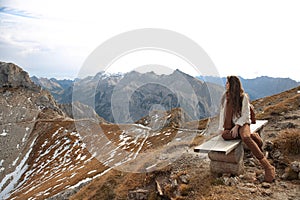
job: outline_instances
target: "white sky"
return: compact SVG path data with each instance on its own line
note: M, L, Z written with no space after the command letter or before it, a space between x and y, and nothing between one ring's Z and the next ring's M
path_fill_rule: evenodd
M139 0L118 0L100 1L80 0L76 1L62 0L30 0L22 1L0 0L0 60L14 62L33 75L46 77L67 78L72 78L76 77L84 61L95 48L112 37L121 33L142 28L158 28L171 30L182 34L199 44L213 61L221 76L233 75L239 75L245 78L253 78L258 76L287 77L300 81L299 71L300 61L300 2L296 0L262 0L246 1L218 0L202 1L196 0L192 1L160 0L145 1ZM144 62L125 61L133 68L148 64L168 65L162 60L158 59L164 56L158 55L153 62L144 58ZM198 75L192 72L186 71L192 75ZM137 57L141 59L142 57L140 53ZM120 71L127 71L119 67ZM189 68L185 66L182 70Z

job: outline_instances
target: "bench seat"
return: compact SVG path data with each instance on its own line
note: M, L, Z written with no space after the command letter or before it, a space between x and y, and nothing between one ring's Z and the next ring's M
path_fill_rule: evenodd
M241 140L240 139L234 140L229 140L225 141L221 136L222 135L218 135L214 137L200 145L194 148L195 153L196 152L203 153L207 153L211 151L222 152L226 154L226 155L236 148L241 142ZM269 120L256 120L256 124L251 124L250 127L251 133L259 131L268 121Z

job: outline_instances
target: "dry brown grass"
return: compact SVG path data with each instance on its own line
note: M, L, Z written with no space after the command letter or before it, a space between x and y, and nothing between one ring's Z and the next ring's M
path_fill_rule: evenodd
M300 94L299 94L289 98L285 99L281 101L276 104L265 107L261 113L257 114L257 118L267 118L275 115L279 115L284 114L289 111L294 110L299 108L300 104Z
M99 199L107 200L110 199L127 199L129 191L132 191L138 189L147 185L147 188L150 192L148 197L152 197L152 199L156 199L157 195L155 189L154 174L136 173L128 173L115 170L111 170L111 171L104 175L96 179L92 182L86 186L81 189L80 191L70 198L70 200Z
M176 162L157 171L149 173L128 173L112 170L106 174L94 180L89 184L84 187L76 194L70 198L71 200L84 199L101 199L105 200L112 199L128 199L128 194L131 192L139 189L148 190L148 200L166 199L166 197L162 197L158 195L156 182L159 182L164 194L170 198L179 200L199 199L203 199L209 195L212 186L211 183L213 178L208 170L206 165L199 164L200 162L195 166L191 160L184 158L184 163L183 160ZM188 183L182 183L179 177L186 174L189 176ZM172 184L176 178L178 185L176 186L172 185Z
M203 143L205 139L206 138L202 135L196 135L196 136L193 140L190 145L191 148L199 145Z
M70 200L74 200L97 199L126 199L128 190L127 190L116 192L116 189L120 186L122 186L123 181L126 174L124 174L120 172L115 170L111 170L111 171L95 180L91 183L82 188L80 191L70 198Z
M287 112L295 109L299 109L300 105L300 94L297 93L298 90L300 90L300 86L292 89L278 94L253 101L252 102L256 111L256 115L257 119L269 119L273 117L274 116L283 114Z
M274 143L274 148L277 149L278 149L283 153L287 155L299 155L300 153L300 129L285 129L280 132L277 138L273 141Z
M194 199L197 200L224 200L243 199L249 199L249 194L247 194L251 192L242 191L235 186L231 187L227 186L213 186L212 190L215 191L204 196L200 196Z
M182 125L183 126L179 128L193 129L198 130L202 130L206 128L209 120L208 118L204 118L206 119L191 121L187 122Z

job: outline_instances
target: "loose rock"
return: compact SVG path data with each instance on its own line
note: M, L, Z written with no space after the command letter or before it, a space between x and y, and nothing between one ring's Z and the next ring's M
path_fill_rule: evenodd
M263 182L262 185L262 187L267 189L271 187L270 183Z

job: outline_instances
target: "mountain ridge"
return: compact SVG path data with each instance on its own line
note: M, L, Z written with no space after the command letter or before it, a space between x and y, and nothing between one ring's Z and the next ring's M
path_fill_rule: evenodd
M265 76L261 76L254 78L249 78L249 79L239 76L245 90L249 95L250 99L254 100L282 92L297 86L300 85L300 83L292 79L288 78L275 77ZM71 79L65 79L61 80L54 78L38 78L34 76L30 78L32 78L35 83L39 85L45 89L49 90L55 98L59 103L71 103L71 89L69 88L75 81L80 79L73 80ZM203 76L199 76L195 77L202 81L219 85L224 87L226 81L226 77ZM106 74L103 72L99 72L96 76L102 75L106 78L110 77L121 77L125 74L118 73L114 74ZM53 83L53 86L48 86L45 82L40 80L47 80ZM59 89L57 90L53 88L56 85L60 85ZM151 71L147 74L151 75ZM152 75L155 74L153 71ZM88 79L89 77L83 78ZM63 95L63 97L60 96Z
M135 121L145 116L153 109L160 109L169 110L176 107L182 106L186 106L185 109L193 119L206 117L216 113L219 102L217 102L218 97L223 93L223 88L214 84L207 84L197 79L176 69L171 75L158 75L152 72L144 73L133 71L122 75L118 74L109 76L101 71L94 76L90 76L83 79L78 79L74 82L72 87L70 87L62 93L57 101L61 103L70 103L73 101L78 101L94 108L98 115L110 122L126 123ZM128 104L129 111L119 106ZM119 110L114 113L114 109ZM158 106L161 108L154 108Z
M245 91L246 92L248 93L251 100L255 100L261 98L273 95L287 90L291 89L300 85L300 82L298 82L292 79L288 78L284 78L264 76L256 77L257 78L246 79L242 77L239 76ZM226 81L226 77L222 77L206 76L200 76L196 78L198 78L201 80L214 83L219 85L223 85L224 86Z

